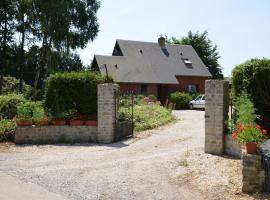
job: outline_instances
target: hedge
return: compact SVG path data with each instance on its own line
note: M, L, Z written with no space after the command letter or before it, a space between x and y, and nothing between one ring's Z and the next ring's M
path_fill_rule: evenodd
M16 94L10 94L6 95L1 95L0 98L0 118L12 119L17 113L17 108L21 103L26 102L26 100L22 95Z
M97 85L105 82L105 78L101 75L94 72L87 71L85 72L71 72L57 73L49 77L46 84L45 99L45 107L47 111L51 114L52 118L64 119L69 118L71 114L82 115L85 119L97 113ZM112 81L112 79L109 80Z
M192 100L192 98L188 93L180 92L175 92L170 94L169 98L171 102L176 103L176 109L181 109L186 108L188 107L188 103Z
M248 61L235 67L232 74L233 93L236 98L243 92L241 91L246 91L254 105L256 109L257 114L261 115L262 121L270 123L270 59L252 59Z

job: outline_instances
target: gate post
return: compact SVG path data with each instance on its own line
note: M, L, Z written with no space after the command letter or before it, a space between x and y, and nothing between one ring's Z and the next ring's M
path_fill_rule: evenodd
M213 80L206 80L205 96L206 100L205 101L205 153L220 155L224 154L224 136L227 129L226 124L228 120L229 102L229 81Z
M120 87L116 84L108 83L104 83L106 84L99 84L98 87L98 130L97 141L100 143L111 143L114 141L115 131L115 123L116 113L117 111L115 97L116 99L116 94Z

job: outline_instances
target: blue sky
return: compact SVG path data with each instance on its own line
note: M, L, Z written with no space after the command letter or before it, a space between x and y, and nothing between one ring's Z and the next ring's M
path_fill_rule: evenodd
M100 27L100 31L97 38L93 42L89 43L85 49L78 51L84 63L89 64L94 54L102 54L109 55L112 51L116 39L123 39L156 42L159 35L163 34L169 37L174 36L178 38L186 36L188 31L198 32L208 31L210 39L218 46L218 50L221 57L219 62L223 68L224 76L229 76L234 66L252 58L270 57L270 0L166 0L138 0L134 1L120 0L102 0L98 16Z

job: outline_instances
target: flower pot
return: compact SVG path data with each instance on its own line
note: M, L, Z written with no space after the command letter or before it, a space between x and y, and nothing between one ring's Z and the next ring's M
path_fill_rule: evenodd
M66 121L64 120L54 120L53 123L53 125L60 126L62 126L66 124Z
M48 119L46 119L39 121L35 121L35 125L40 126L47 126L48 124Z
M257 144L255 143L246 143L246 152L250 154L255 154L257 150Z
M75 126L82 126L84 123L84 121L80 120L70 120L70 125Z
M16 121L16 124L19 126L31 126L32 124L32 122L30 121Z
M86 121L83 123L87 126L97 126L97 121Z

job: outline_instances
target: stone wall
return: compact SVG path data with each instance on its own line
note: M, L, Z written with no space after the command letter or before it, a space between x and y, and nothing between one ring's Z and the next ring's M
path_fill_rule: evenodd
M116 118L117 110L116 105L117 107L116 100L116 94L119 90L119 86L117 84L105 83L107 84L102 84L98 85L98 136L97 138L99 143L111 143L113 142L115 137L116 123Z
M220 155L224 154L224 137L226 130L227 132L226 125L227 120L228 122L229 100L229 81L211 80L206 80L206 90L205 97L206 95L205 110L205 152L212 154Z
M225 138L225 152L228 156L229 155L233 156L237 158L241 158L242 154L242 150L241 145L236 142L232 139L231 135L226 135Z
M261 155L251 154L243 154L242 159L242 169L243 181L242 191L246 193L251 193L260 192L263 190L264 178L264 171L262 168L262 159Z
M18 127L16 131L15 138L15 143L18 144L43 144L64 143L79 143L96 142L97 140L97 127L91 126L30 126L28 127Z

